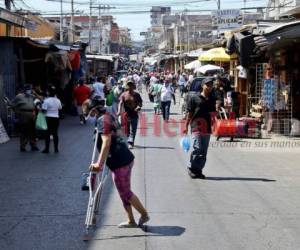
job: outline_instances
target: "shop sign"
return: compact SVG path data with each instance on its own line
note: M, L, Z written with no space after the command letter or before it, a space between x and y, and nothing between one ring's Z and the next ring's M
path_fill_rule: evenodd
M217 26L220 29L227 29L236 28L240 27L243 23L243 19L241 11L236 9L226 9L228 10L223 10L213 11L212 14L212 20L213 26Z
M12 14L12 13L3 9L0 9L0 19L5 20L3 21L8 22L19 26L23 26L24 22L24 18L20 16Z
M24 25L25 28L30 30L35 31L37 30L37 23L33 21L27 20L25 20Z

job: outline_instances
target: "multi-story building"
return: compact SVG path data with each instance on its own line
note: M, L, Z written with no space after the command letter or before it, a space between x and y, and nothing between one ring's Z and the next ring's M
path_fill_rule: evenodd
M120 53L119 52L119 47L120 35L120 31L117 23L112 23L110 34L110 52L114 54Z
M267 19L280 19L281 16L293 15L297 14L299 18L300 14L300 0L269 0L267 7L267 13L266 15Z
M100 43L100 53L103 54L110 54L110 40L111 32L113 21L113 17L109 15L105 16L101 16L100 21L101 32Z
M132 42L130 33L130 29L127 27L121 27L119 28L120 34L120 39L119 43L120 45L119 53L123 55L128 56L130 53L131 52Z
M151 10L151 24L152 32L156 33L160 33L164 30L162 30L163 26L163 17L164 15L168 15L171 13L171 9L170 7L154 6L153 6Z
M210 43L212 42L212 19L210 15L190 15L182 14L178 15L167 15L163 16L163 32L160 38L159 50L170 53L174 53L193 50L198 48L200 45Z

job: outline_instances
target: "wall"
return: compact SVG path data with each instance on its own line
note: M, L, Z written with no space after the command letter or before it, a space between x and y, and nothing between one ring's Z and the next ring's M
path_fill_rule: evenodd
M23 36L25 33L24 29L20 28L21 27L11 26L11 31L10 35L13 36ZM7 35L6 32L7 25L4 23L0 23L0 36L5 36Z
M33 38L54 37L56 33L55 31L55 27L49 22L37 16L33 16L29 15L28 18L37 23L37 29L35 30L26 30L26 36L32 37Z

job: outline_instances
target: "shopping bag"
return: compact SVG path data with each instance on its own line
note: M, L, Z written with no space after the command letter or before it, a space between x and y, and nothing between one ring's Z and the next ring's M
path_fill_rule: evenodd
M191 145L190 141L190 137L188 136L183 136L185 137L181 138L180 143L180 145L183 150L183 151L187 153L190 149L190 143Z
M48 129L47 122L45 116L42 112L39 112L37 116L36 123L36 129L39 130L46 130Z
M108 106L112 106L114 97L113 92L112 90L106 97L106 105Z

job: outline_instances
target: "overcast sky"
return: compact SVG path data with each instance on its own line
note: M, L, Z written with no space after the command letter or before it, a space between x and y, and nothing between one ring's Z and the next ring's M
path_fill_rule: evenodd
M109 0L92 0L93 5L97 6L100 4L104 4L113 6L117 9L112 9L111 12L138 11L149 11L152 6L162 6L171 7L173 11L177 10L177 11L186 9L191 10L211 10L217 8L216 0L202 0L198 1L194 0L149 0ZM130 28L134 40L140 40L143 38L138 35L142 31L146 31L149 26L150 28L150 13L138 14L130 14L122 13L124 14L113 15L120 26L126 26ZM49 1L45 0L14 0L17 8L28 9L30 8L33 11L40 11L43 13L59 13L60 9L60 2L50 2L60 0L53 0ZM241 8L244 7L244 0L221 0L221 9ZM87 15L89 12L89 0L74 0L75 4L75 10L84 11ZM248 0L246 3L246 7L253 7L266 6L266 0ZM69 14L71 9L70 0L64 0L63 8L65 13ZM98 10L93 9L94 14L98 14ZM4 1L0 1L2 5ZM109 15L109 12L105 13ZM194 11L193 14L197 14Z

